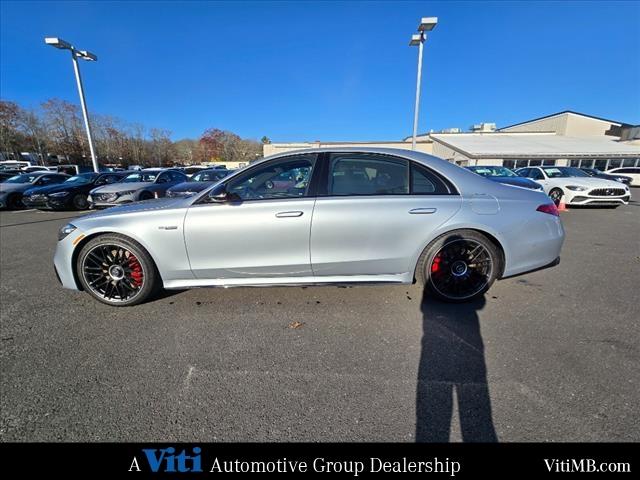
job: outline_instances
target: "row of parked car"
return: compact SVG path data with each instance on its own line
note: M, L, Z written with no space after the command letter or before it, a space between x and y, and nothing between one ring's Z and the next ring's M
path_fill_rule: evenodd
M0 178L0 208L16 209L24 207L43 209L74 209L101 208L166 196L175 197L189 196L199 192L230 174L232 170L221 168L190 167L182 168L151 168L125 171L89 172L70 175L40 167L29 171L11 175L4 173L4 178ZM640 186L640 167L624 167L601 172L597 169L554 166L534 166L512 170L502 166L472 166L467 168L477 174L500 183L544 191L557 205L562 201L568 205L580 206L595 205L616 207L628 203L631 197L630 186Z
M590 168L584 168L553 166L534 166L513 170L500 166L472 166L466 168L482 176L501 183L537 190L542 190L558 205L562 200L566 205L581 206L593 205L615 207L628 203L631 197L630 186L640 186L640 167L629 167L617 168L604 172Z
M152 168L137 170L80 173L76 175L72 175L44 170L38 170L26 173L21 173L4 179L0 185L0 208L17 209L24 207L53 210L103 208L138 201L167 196L176 197L193 195L230 174L233 171L222 168L188 168Z

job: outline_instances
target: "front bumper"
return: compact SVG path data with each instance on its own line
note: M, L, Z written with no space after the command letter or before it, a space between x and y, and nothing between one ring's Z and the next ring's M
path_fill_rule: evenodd
M55 198L48 197L42 196L44 197L23 197L23 203L26 207L30 208L43 209L59 209L67 207L67 197Z
M76 281L74 273L73 254L77 244L85 235L78 229L77 229L62 240L57 242L56 248L53 261L56 274L60 282L64 288L76 290L80 290L79 286Z
M577 206L584 205L584 206L591 205L611 206L618 205L627 205L630 199L630 194L618 197L597 197L591 196L577 195L569 199L568 204L573 206Z

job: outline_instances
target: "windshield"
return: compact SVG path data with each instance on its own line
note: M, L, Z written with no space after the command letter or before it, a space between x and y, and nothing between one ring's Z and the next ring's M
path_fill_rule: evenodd
M39 176L40 175L23 174L22 175L18 175L10 178L4 183L13 183L20 184L33 183Z
M550 178L556 178L579 177L589 177L589 175L581 170L577 168L573 167L543 167L545 174Z
M130 174L121 181L127 183L142 182L154 182L160 172L136 172Z
M473 172L482 176L487 177L518 177L515 173L509 169L505 167L499 167L469 167Z
M65 181L64 183L68 183L67 184L71 183L79 185L93 183L92 182L95 178L98 175L94 173L84 173L86 174L82 174L74 176L73 176Z
M215 171L211 170L206 170L200 172L196 174L191 177L190 181L197 182L214 182L225 177L226 176L226 172Z

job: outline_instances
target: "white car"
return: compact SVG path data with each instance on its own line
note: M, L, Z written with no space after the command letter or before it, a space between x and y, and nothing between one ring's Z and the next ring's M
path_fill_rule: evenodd
M620 205L625 205L629 202L631 195L629 187L619 182L589 176L578 168L570 167L543 166L541 167L530 167L517 169L516 173L521 176L529 178L541 184L545 193L558 205L564 195L564 202L568 205L599 205L616 207Z
M635 187L640 186L640 167L621 167L619 168L614 168L609 170L604 173L608 174L619 175L623 175L632 179L631 183L630 185Z

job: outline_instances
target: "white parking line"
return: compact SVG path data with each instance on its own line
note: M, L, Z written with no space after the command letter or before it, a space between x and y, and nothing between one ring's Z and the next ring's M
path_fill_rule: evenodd
M37 211L37 209L28 209L24 210L18 210L10 212L10 213L15 214L20 213L24 213L28 212Z

